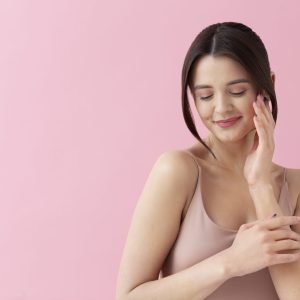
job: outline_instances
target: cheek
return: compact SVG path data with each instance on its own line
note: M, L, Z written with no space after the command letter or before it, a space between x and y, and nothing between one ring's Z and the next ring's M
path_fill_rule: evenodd
M196 105L196 108L199 116L202 122L205 122L210 116L211 118L211 113L212 113L210 108L209 105Z
M249 97L245 99L243 99L244 101L243 100L244 104L242 108L241 106L241 110L248 115L253 117L255 114L254 108L253 105L253 101L254 103L253 97Z
M246 110L248 115L253 116L255 115L255 113L252 102L247 106Z
M255 116L255 112L253 106L253 101L252 101L250 102L249 102L247 106L246 106L244 111L245 119L246 123L251 127L254 126L254 122L253 117Z

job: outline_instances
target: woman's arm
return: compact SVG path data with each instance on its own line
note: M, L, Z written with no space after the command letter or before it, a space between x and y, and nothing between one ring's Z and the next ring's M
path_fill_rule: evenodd
M116 300L145 300L149 299L172 300L204 299L224 282L231 277L231 271L229 267L229 259L227 249L195 265L177 273L164 278L158 279L161 268L170 250L176 239L180 226L182 212L187 201L193 194L197 180L198 171L193 160L188 154L178 151L170 151L160 156L151 171L135 210L124 249L120 265L117 283Z
M153 280L140 284L131 290L117 296L118 300L165 300L197 300L204 299L208 296L227 280L232 277L229 268L229 261L227 258L227 249L226 249L198 263L193 266L174 274L158 280Z
M289 263L286 263L269 266L269 271L277 293L281 300L300 300L300 260ZM277 216L282 216L283 213L275 198L273 190L270 185L268 186L264 186L254 187L250 188L250 192L254 201L256 209L258 219L263 219L269 217L272 213L277 213ZM291 228L288 225L283 228L287 230L292 230L300 234L300 225L292 225ZM294 214L296 216L300 216L300 207L299 196L298 199L298 204ZM295 250L285 251L282 253L292 253L299 252L299 249ZM299 178L298 185L300 181L300 171L298 177Z

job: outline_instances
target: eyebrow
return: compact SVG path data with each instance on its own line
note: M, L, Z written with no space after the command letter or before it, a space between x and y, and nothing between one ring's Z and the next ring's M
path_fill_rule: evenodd
M230 85L236 84L239 83L250 83L250 80L244 79L238 79L231 81L226 84L227 86ZM212 88L212 86L208 85L195 85L193 88L194 91L198 89L208 88Z

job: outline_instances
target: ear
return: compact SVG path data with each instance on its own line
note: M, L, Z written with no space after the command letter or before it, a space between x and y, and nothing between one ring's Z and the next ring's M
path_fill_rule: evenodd
M275 86L275 74L272 70L271 73L271 78L273 82L273 86Z

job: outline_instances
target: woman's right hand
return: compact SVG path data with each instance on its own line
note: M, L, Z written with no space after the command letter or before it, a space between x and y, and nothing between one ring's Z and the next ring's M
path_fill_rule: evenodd
M259 220L241 225L233 243L228 249L230 259L233 270L233 276L241 276L252 273L269 266L277 264L293 262L300 259L300 235L297 233L289 229L287 225L300 224L300 217L292 216L278 216L278 217Z

